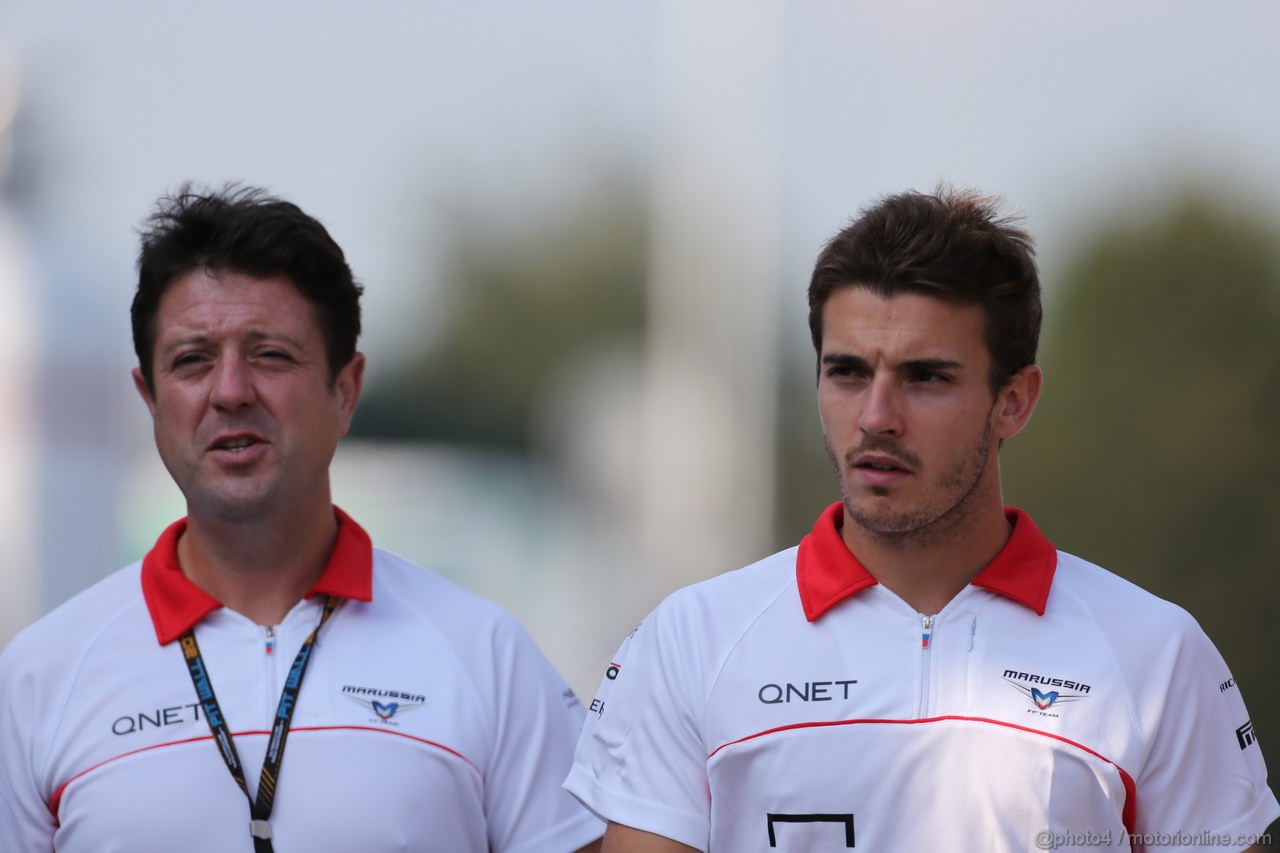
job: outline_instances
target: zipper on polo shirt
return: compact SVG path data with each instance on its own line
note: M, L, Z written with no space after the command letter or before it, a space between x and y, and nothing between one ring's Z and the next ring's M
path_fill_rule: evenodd
M930 615L922 615L921 648L922 652L921 671L921 682L920 703L918 717L925 717L929 702L930 650L932 641L934 616Z
M261 659L262 673L262 699L266 716L261 724L262 728L269 729L277 711L280 686L277 673L278 667L278 657L275 653L279 632L276 626L262 626L264 643L264 654ZM256 791L251 782L250 789L256 798Z

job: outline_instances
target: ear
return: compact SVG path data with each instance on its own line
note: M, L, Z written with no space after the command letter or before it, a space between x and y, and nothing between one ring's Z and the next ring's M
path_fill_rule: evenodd
M339 406L340 428L340 435L347 435L357 406L362 387L365 359L364 353L356 352L348 363L339 371L334 384Z
M992 428L993 435L999 439L1004 439L1012 437L1021 431L1030 419L1038 402L1043 384L1043 373L1037 365L1030 365L1018 371L998 393L994 409L995 413Z
M153 396L139 367L135 367L132 371L132 375L136 390L149 410L150 414L154 417L155 413L155 404Z

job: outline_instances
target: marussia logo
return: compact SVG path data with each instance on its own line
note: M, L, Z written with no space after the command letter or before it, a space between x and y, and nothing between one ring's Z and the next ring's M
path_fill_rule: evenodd
M1088 697L1082 693L1074 693L1057 690L1042 691L1037 687L1026 685L1005 676L1006 681L1028 698L1039 711L1047 711L1058 703L1066 703Z
M373 712L379 720L396 725L391 719L398 714L422 706L425 702L425 696L403 692L350 686L343 687L344 695ZM392 698L397 701L381 701ZM377 696L383 699L371 698Z
M396 714L419 707L425 703L415 703L393 702L384 703L376 700L370 700L354 696L349 696L352 700L373 711L381 721L390 721Z

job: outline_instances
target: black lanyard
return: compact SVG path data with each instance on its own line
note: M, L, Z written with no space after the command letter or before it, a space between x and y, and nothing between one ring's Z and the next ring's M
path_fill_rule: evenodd
M232 776L249 801L251 816L250 830L253 840L255 853L273 853L270 819L286 741L297 700L317 634L340 603L339 596L328 595L320 621L302 645L285 681L265 754L258 786L256 803L249 795L244 772L230 731L223 716L194 634L194 626L180 638L181 647L200 703L216 744Z

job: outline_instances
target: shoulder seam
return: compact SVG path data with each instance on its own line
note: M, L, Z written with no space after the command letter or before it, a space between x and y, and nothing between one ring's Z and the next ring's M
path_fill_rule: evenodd
M1132 730L1140 742L1146 742L1140 723L1132 694L1132 686L1127 678L1123 677L1124 673L1111 636L1100 629L1102 623L1087 599L1068 589L1055 578L1054 586L1060 594L1067 596L1081 608L1095 627L1107 650L1113 671L1120 676L1117 680L1122 686L1122 696ZM1063 566L1062 556L1072 556L1059 551L1059 574Z
M45 753L41 756L39 771L41 780L48 777L49 765L53 751L53 745L57 743L67 707L85 661L104 633L138 607L146 611L145 602L142 595L140 573L141 561L122 568L120 572L131 571L135 573L136 595L127 605L104 621L86 642L82 643L76 653L75 664L69 673L64 691L54 704L57 710L54 716L55 724L51 727L48 742L45 746ZM146 624L148 639L154 641L154 635L149 612L146 612Z
M704 691L702 708L700 712L700 723L702 731L707 731L706 709L710 706L711 696L719 682L722 672L733 652L763 615L775 605L784 594L791 590L797 590L797 580L795 574L795 557L794 553L797 549L793 547L773 556L776 558L783 554L791 553L790 563L792 570L786 580L774 594L766 599L749 620L741 627L732 643L725 648ZM800 596L796 591L797 602Z
M462 676L469 694L468 701L484 715L487 731L496 731L497 723L488 705L483 699L470 667L466 665L442 628L412 597L403 595L397 591L394 596L415 618L421 627L433 632ZM379 559L391 559L412 567L430 576L432 580L446 584L449 589L466 593L467 597L481 601L489 605L496 614L500 614L510 621L516 621L506 611L499 606L454 584L436 573L398 555L375 546L373 566L374 601L369 603L376 608L378 598L375 590L380 585L384 595L392 594L384 579L379 577ZM494 626L498 627L503 620L494 618ZM490 756L486 755L485 762L486 767Z

